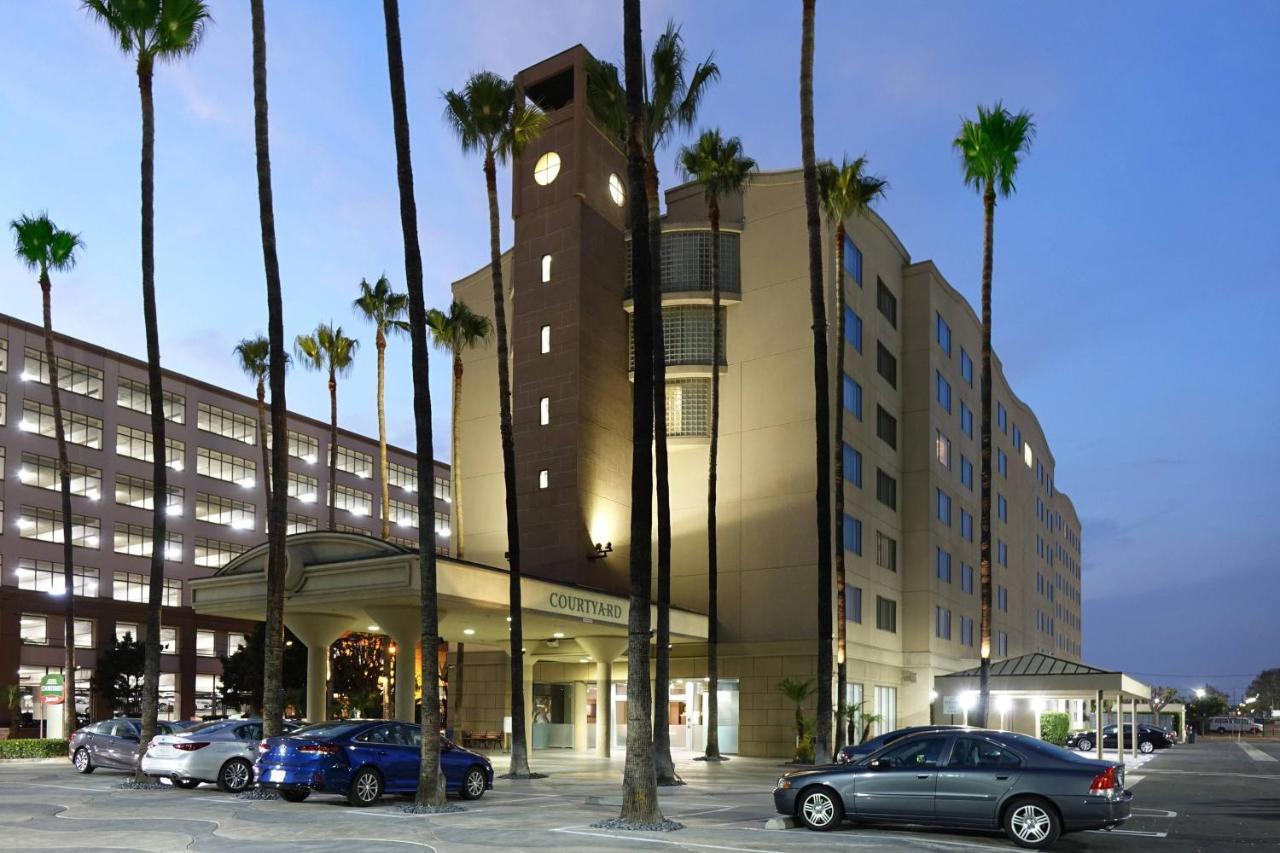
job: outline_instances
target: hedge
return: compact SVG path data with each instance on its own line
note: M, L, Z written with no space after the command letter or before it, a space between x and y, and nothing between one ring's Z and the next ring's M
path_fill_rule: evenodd
M64 739L41 739L29 738L21 739L0 740L0 759L66 758L68 754L68 741Z
M1046 712L1041 715L1040 736L1042 740L1060 746L1064 746L1070 731L1070 716L1063 712Z

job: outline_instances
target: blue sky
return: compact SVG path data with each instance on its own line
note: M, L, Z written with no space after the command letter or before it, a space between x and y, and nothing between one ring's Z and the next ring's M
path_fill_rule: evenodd
M961 115L997 98L1035 112L1040 134L1012 198L997 212L995 342L1018 394L1038 412L1058 462L1057 483L1073 497L1084 522L1085 658L1148 675L1151 682L1243 688L1249 674L1274 665L1277 558L1272 536L1280 391L1274 369L1274 328L1280 319L1280 209L1273 203L1280 184L1280 5L1269 2L1074 2L819 3L815 98L820 155L867 154L892 187L879 209L917 259L932 258L960 291L977 301L981 218L978 198L962 186L949 143ZM360 277L403 277L380 4L331 0L268 0L269 75L276 210L289 336L330 318L369 339L348 308ZM133 66L72 0L12 4L0 35L0 217L45 208L61 226L81 232L88 246L77 270L57 280L56 323L66 332L140 356L144 351L138 287L138 102ZM263 280L253 165L250 40L247 3L213 0L215 22L195 57L157 70L157 279L166 366L248 391L229 356L235 340L262 330ZM484 263L487 237L480 163L462 156L442 122L439 93L484 67L507 75L579 41L605 59L621 55L618 2L407 2L402 9L419 212L430 304L446 304L448 283ZM798 164L798 3L645 2L645 35L652 37L671 16L681 22L693 58L714 49L723 74L701 119L738 136L766 170ZM38 289L7 252L0 255L0 311L39 320ZM374 431L372 368L359 370L341 389L342 424ZM397 443L412 443L408 367L393 352L389 374L390 430ZM328 412L322 377L298 373L290 381L290 407L323 418ZM434 399L448 401L447 366L435 359ZM447 454L447 405L435 421L439 452Z

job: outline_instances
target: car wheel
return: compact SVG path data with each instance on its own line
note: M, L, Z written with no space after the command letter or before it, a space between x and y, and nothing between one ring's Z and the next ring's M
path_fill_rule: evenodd
M288 802L295 803L300 803L309 797L310 791L306 789L279 789L278 793L280 794L281 798Z
M843 819L843 809L841 801L830 789L816 787L803 791L797 802L797 816L806 827L815 831L827 831L839 825Z
M1034 849L1045 849L1057 840L1061 832L1061 823L1056 811L1042 800L1023 799L1015 801L1007 810L1005 814L1004 827L1007 835L1019 847Z
M77 749L73 756L73 764L77 772L81 774L93 773L94 769L88 750L83 747Z
M183 789L193 789L199 786L200 782L199 780L185 779L172 779L171 781L174 786Z
M225 793L237 794L247 789L253 781L253 771L249 762L241 758L233 758L226 762L219 771L217 785Z
M468 800L475 800L481 798L485 791L486 781L484 771L477 766L469 769L464 778L460 790L462 798Z
M1221 734L1225 734L1227 730L1226 729L1225 727L1220 727L1216 729L1216 733Z
M1139 751L1145 754L1149 754L1153 752L1155 748L1154 744L1149 741L1141 742L1138 747Z
M374 804L381 798L383 790L383 781L377 771L370 768L363 768L352 779L348 795L350 805L358 807L366 807Z
M1093 746L1091 739L1083 738L1078 741L1078 748L1080 751L1087 752L1091 750Z

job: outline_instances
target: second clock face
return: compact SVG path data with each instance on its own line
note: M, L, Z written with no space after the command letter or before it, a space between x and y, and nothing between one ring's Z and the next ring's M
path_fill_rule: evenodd
M622 207L625 201L625 194L622 181L616 173L610 173L608 181L608 186L610 197L617 206Z
M543 186L548 185L554 181L558 175L561 165L561 159L557 152L545 152L536 162L533 174L536 183Z

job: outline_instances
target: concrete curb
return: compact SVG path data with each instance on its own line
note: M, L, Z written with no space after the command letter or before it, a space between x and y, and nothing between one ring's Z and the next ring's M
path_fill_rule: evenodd
M61 763L70 764L69 759L64 757L55 757L51 758L16 758L0 759L0 766L35 764L44 764Z
M797 828L797 820L793 817L775 817L765 821L765 830L785 830Z

